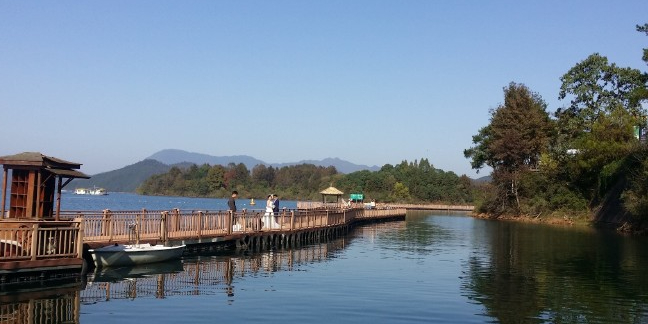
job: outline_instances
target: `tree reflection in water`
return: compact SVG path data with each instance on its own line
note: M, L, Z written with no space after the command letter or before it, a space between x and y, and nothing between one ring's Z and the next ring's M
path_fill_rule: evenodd
M643 323L647 321L646 314L648 307L648 278L643 274L648 267L648 255L645 248L647 238L623 237L612 233L587 229L564 228L507 222L481 221L481 228L474 231L475 237L474 251L466 264L469 275L463 285L469 298L484 305L488 314L503 323L606 323L610 322L625 323Z

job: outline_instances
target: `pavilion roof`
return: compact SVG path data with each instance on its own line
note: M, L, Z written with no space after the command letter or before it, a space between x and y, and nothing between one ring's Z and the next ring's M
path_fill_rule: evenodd
M14 165L21 166L31 166L52 167L59 168L80 169L81 164L60 159L55 157L47 156L39 152L24 152L18 154L0 157L0 164Z
M321 194L326 195L343 195L344 193L336 188L331 186L331 187L328 188L320 192Z
M76 169L80 169L81 164L64 160L58 158L45 155L39 152L24 152L18 154L0 157L0 164L4 165L7 168L14 168L16 167L21 168L25 167L30 168L40 168L45 169L57 175L68 178L90 178L90 177L81 172L74 170Z

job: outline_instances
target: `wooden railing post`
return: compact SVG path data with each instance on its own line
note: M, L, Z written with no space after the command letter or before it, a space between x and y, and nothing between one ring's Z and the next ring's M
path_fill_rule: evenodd
M161 239L166 246L168 235L167 231L168 231L167 225L167 221L168 211L163 211L161 214L161 225L160 223L161 229L160 227L161 235Z
M198 212L198 216L197 227L198 227L197 231L197 235L199 239L202 237L202 230L203 216L203 212L201 211Z
M229 211L227 216L226 219L226 232L228 235L232 234L233 226L234 226L233 215L232 211ZM220 211L219 214L221 213Z
M32 236L31 247L31 260L34 261L37 259L38 249L38 223L36 223L32 225L32 233L31 238Z
M141 236L142 233L148 234L150 229L149 228L149 220L147 216L147 210L146 208L142 208L140 220L137 227L137 233Z
M78 221L78 226L76 244L77 244L76 249L77 254L76 258L82 258L83 256L83 247L84 229L85 223L83 218L79 218Z
M290 228L291 231L294 230L295 213L294 211L291 211L291 215Z
M101 233L103 235L107 235L110 243L113 239L113 229L114 227L112 217L112 213L109 209L105 209L103 212L102 226ZM106 232L106 228L107 226L107 230Z
M180 227L180 211L178 208L174 208L173 211L172 218L173 230L175 231L179 231Z
M141 227L141 221L142 215L139 213L136 214L135 227L135 244L138 245L139 245L140 233Z

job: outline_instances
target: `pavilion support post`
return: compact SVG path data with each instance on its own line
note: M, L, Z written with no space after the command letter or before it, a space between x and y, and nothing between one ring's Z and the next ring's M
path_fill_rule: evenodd
M42 189L42 172L37 172L37 177L36 175L37 180L36 191L36 195L35 210L34 217L38 219L42 219L41 208L41 201L42 197L41 193Z
M5 168L3 168L3 174L2 193L2 198L0 218L4 218L5 214L6 206L6 193L8 177L8 170Z
M62 187L62 178L60 175L58 178L57 184L58 183L57 189L57 193L56 208L55 220L58 221L60 220L61 197Z

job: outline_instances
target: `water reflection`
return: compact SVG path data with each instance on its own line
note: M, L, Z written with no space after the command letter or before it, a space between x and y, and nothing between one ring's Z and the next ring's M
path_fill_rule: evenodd
M149 321L163 319L190 322L225 320L232 322L258 322L280 316L288 322L329 323L335 314L353 322L399 322L604 323L648 323L648 278L643 275L648 266L648 238L628 237L587 229L547 227L535 225L477 220L454 214L409 213L405 222L390 222L357 227L349 235L306 246L268 251L243 251L186 257L180 262L103 270L89 274L84 288L77 284L11 294L0 291L0 323L78 323L81 307L84 322L104 322L107 315L119 319L120 323Z
M344 249L348 239L343 237L327 242L289 249L266 251L246 251L239 253L188 256L176 261L130 267L95 269L94 273L88 274L85 287L81 290L81 283L75 283L71 286L58 287L54 286L42 287L39 294L18 291L6 292L5 296L0 295L0 324L29 323L78 323L80 306L116 300L132 300L138 298L153 298L162 299L172 296L188 296L226 294L230 302L234 301L236 290L233 284L235 277L260 276L279 271L294 271L298 265L322 261L334 257L338 251Z
M6 290L0 293L0 324L45 323L79 323L80 293L81 284L74 282L72 283L60 283L44 288L32 288L19 292L14 292L10 293Z
M81 293L81 302L85 304L110 301L116 299L132 299L144 297L164 298L177 295L209 295L217 293L225 293L232 302L237 291L232 283L236 277L255 276L280 271L292 271L296 265L301 264L322 261L334 255L336 251L344 248L346 239L340 238L329 242L293 249L267 251L228 255L202 255L184 258L182 263L162 263L151 265L103 270L88 276L88 285Z
M407 222L391 222L369 228L381 234L379 243L382 249L397 251L401 253L405 253L416 258L423 258L427 255L441 250L447 248L447 244L440 244L443 242L449 242L454 239L453 232L445 227L430 220L430 213L423 211L409 211L407 215ZM465 217L465 213L446 213L446 215L452 215L461 217Z
M642 323L648 322L648 277L643 275L648 266L646 248L646 238L627 238L612 233L598 232L591 229L567 229L515 223L482 221L474 231L473 252L466 265L469 274L464 283L469 298L484 305L489 315L504 323Z

